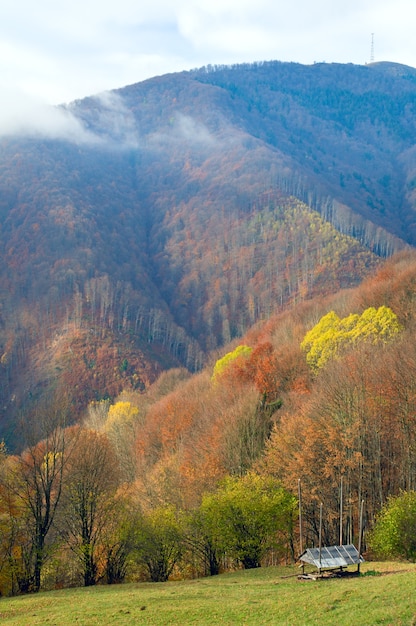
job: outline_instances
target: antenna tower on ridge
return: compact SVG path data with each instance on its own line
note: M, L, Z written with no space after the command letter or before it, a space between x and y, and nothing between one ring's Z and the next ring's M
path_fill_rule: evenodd
M371 47L370 62L373 63L375 59L374 54L374 33L372 33L371 36Z

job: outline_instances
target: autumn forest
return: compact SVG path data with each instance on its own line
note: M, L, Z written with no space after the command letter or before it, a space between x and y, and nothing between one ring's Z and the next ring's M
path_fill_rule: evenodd
M0 594L8 595L68 586L206 576L235 568L294 562L300 551L296 498L301 480L305 523L303 542L311 546L318 543L320 503L324 504L324 543L358 542L360 504L364 502L364 550L371 559L373 527L390 497L416 490L416 264L414 218L416 73L397 64L304 66L271 62L231 67L209 67L159 78L61 107L80 124L77 137L3 136L0 149L0 419ZM339 515L340 483L345 501L341 529Z

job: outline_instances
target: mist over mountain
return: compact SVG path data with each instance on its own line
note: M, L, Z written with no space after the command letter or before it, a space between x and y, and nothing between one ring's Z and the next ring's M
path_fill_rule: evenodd
M416 133L416 70L392 63L364 65L266 63L213 67L163 76L36 114L22 124L18 115L0 122L0 238L3 262L0 269L0 433L12 446L17 443L16 419L30 412L41 398L55 390L69 394L75 420L92 400L115 397L122 389L143 390L166 368L182 366L196 372L213 351L243 334L255 323L302 300L358 284L389 255L415 243Z

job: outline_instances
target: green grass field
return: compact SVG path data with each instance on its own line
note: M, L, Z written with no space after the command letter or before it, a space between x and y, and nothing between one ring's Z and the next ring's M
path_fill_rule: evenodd
M39 626L64 625L105 626L116 624L124 626L143 624L147 626L198 625L260 625L264 624L298 626L320 625L373 626L379 624L416 626L416 565L393 563L367 563L362 566L360 577L311 581L300 581L290 575L298 572L298 568L282 568L272 567L226 574L215 577L180 582L131 584L62 590L21 597L0 599L0 625Z

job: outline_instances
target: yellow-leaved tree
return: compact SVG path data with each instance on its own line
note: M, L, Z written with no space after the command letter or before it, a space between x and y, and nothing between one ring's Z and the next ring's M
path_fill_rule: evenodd
M252 348L246 345L240 345L234 350L228 353L218 360L216 362L213 370L212 379L213 382L217 382L221 375L226 372L230 365L237 360L241 358L245 358L249 356L252 352Z
M129 402L123 401L119 401L114 404L109 406L107 418L103 429L106 434L113 445L118 458L122 475L127 480L133 480L135 476L135 460L134 447L136 435L135 429L139 419L139 409Z
M351 314L344 318L340 318L333 310L324 316L320 320L305 336L300 346L305 352L307 361L313 370L317 371L331 359L337 356L342 349L357 342L366 340L375 343L387 341L400 332L401 326L395 313L388 306L382 306L377 309L369 306L362 314Z

